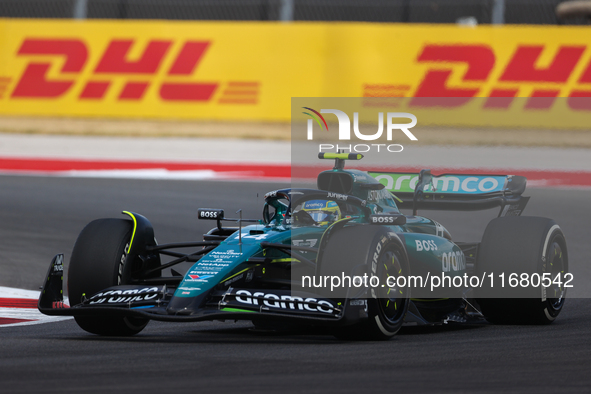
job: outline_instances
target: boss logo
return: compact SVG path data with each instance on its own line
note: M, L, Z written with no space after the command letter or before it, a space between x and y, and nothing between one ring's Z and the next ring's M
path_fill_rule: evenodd
M221 209L205 209L201 208L203 209L198 209L198 217L199 219L212 220L219 220L224 218L224 211Z
M373 224L396 225L402 225L406 223L406 217L402 215L379 214L370 216L370 222Z
M419 251L424 251L422 250L428 251L432 250L433 251L438 249L437 244L432 240L417 240L415 241L416 245L416 250Z

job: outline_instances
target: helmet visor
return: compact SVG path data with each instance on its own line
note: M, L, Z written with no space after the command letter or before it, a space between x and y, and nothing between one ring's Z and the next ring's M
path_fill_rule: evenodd
M317 222L327 221L328 216L332 216L332 214L327 212L318 210L319 211L307 211L308 214Z

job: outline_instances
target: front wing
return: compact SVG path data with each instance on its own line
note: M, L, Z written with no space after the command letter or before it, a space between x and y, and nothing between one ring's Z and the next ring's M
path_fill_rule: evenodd
M223 290L213 290L205 297L183 300L184 308L171 308L174 292L165 285L152 286L138 285L130 285L116 286L102 291L71 306L64 304L63 293L63 255L59 254L52 259L38 303L38 310L47 315L70 316L126 316L160 321L181 322L193 322L215 320L261 320L301 322L318 325L340 326L353 324L368 317L367 302L363 299L344 299L340 300L322 299L310 293L293 294L287 290L242 289L229 287Z

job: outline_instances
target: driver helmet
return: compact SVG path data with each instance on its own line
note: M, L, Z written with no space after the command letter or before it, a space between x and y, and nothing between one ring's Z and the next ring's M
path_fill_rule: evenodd
M320 225L324 225L338 221L341 217L341 212L339 207L337 203L333 201L327 200L311 200L304 203L302 210L306 212Z

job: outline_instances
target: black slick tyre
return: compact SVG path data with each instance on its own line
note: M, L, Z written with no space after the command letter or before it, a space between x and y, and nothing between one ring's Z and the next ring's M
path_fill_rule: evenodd
M383 226L371 226L353 226L340 229L335 233L331 235L323 251L319 268L319 275L357 275L366 273L369 277L378 276L380 285L369 289L369 295L366 299L368 318L358 323L338 329L334 334L338 339L349 340L389 340L401 329L408 306L410 295L407 288L380 286L386 284L389 277L405 276L409 274L408 258L402 242L396 235Z
M130 280L125 273L131 271L125 265L128 250L132 235L133 225L131 221L123 219L98 219L88 224L81 232L75 244L70 261L68 273L68 292L71 305L75 305L81 302L85 297L89 297L103 289L114 286L124 284ZM97 335L116 336L128 336L136 334L143 330L148 323L148 319L116 316L75 316L76 323L86 331Z
M496 285L486 288L478 289L478 303L484 316L489 322L497 324L550 324L555 320L564 306L566 292L565 281L568 270L568 254L564 234L558 225L551 219L539 217L502 217L490 222L485 231L478 253L476 268L476 275L493 275ZM518 286L510 287L509 280L511 275L519 280L512 282ZM551 279L551 284L548 280L545 287L540 280L545 277ZM504 288L501 288L500 274L504 276Z

